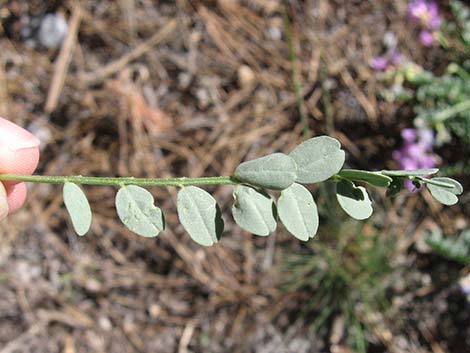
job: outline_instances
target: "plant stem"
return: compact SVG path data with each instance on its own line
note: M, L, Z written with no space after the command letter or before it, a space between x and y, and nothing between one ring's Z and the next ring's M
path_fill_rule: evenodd
M185 177L177 178L145 178L123 177L100 177L78 176L54 176L32 175L4 174L0 174L0 181L15 181L39 183L62 184L68 182L77 184L96 185L121 186L126 185L151 186L175 186L179 187L195 185L230 185L237 184L237 182L233 177L227 176L211 177L189 178Z
M467 100L445 109L439 112L433 117L432 122L437 123L442 122L452 117L469 109L470 109L470 100Z
M36 175L6 174L0 174L0 181L10 181L38 183L61 184L69 182L77 184L90 185L119 186L128 185L168 187L169 186L181 187L195 185L235 185L241 182L232 176L203 177L195 178L182 177L178 178L146 178L124 177L102 177L80 176L58 176ZM453 188L453 185L443 182L436 181L418 176L413 178L418 181L443 187L449 188ZM334 182L338 182L344 179L360 181L364 180L346 177L336 174L329 179Z
M326 125L327 133L332 136L335 132L335 125L331 101L331 90L330 85L325 84L328 78L328 72L322 56L321 55L322 60L320 65L319 74L320 82L322 82L321 87L322 94L321 96L321 100L324 110Z

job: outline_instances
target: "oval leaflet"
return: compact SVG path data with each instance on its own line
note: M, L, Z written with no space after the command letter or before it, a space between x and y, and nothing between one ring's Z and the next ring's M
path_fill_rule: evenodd
M237 167L234 173L234 177L243 182L268 189L281 190L286 188L293 184L297 177L297 167L295 161L290 157L282 153L275 153L270 155L242 163Z
M454 185L452 189L445 187L428 183L425 185L435 199L442 204L450 206L455 204L459 201L457 195L459 195L463 192L463 188L461 184L455 180L450 178L444 177L437 177L429 180L433 181L442 182L450 185Z
M164 217L162 211L154 205L154 199L151 193L141 187L133 185L127 185L120 188L116 196L115 204L118 215L123 224L131 231L143 237L156 237L165 227Z
M178 193L177 200L177 208L178 216L183 226L193 240L199 244L205 246L210 246L217 243L223 231L224 225L220 210L217 205L215 199L206 191L200 188L193 186L182 188Z
M232 212L235 222L242 228L247 231L256 235L265 236L274 231L277 225L276 222L274 201L267 195L258 191L251 187L244 185L237 185L235 188L233 193L235 200L234 204L232 208Z
M79 186L73 183L66 182L63 188L63 196L65 205L68 212L71 218L72 224L76 233L81 236L85 235L88 231L91 225L92 221L92 214L91 209L85 194Z
M304 241L314 237L318 229L319 221L317 208L312 195L304 186L295 183L290 187L284 190L283 190L277 204L279 217L288 231L297 238Z
M350 169L342 169L338 174L338 175L347 179L359 181L363 181L371 185L382 187L388 187L394 179L386 175L380 174L380 172L374 172L358 170Z
M425 180L431 180L429 181L443 183L445 185L442 185L445 189L447 191L452 193L456 195L461 195L463 192L463 188L461 184L457 181L454 179L447 177L436 177L434 178L421 180L425 182L427 181ZM448 186L452 186L452 188L446 187Z
M366 190L364 187L356 187L353 183L348 180L341 180L337 185L337 191L336 195L338 202L343 210L350 216L355 219L359 220L363 220L368 218L372 215L373 211L372 205L370 199Z
M420 176L431 175L435 174L440 170L437 168L429 168L431 169L427 169L405 170L382 170L381 173L388 176L403 177L416 176Z
M340 171L345 161L345 152L340 149L341 146L338 140L327 136L318 136L305 141L295 148L289 155L293 158L297 165L297 177L296 182L304 184L317 183L325 180L329 178Z

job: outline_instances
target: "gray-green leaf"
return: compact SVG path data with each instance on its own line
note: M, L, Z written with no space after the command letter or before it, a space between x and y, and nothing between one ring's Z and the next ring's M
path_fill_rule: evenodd
M341 180L337 185L337 191L336 196L339 203L341 207L347 214L353 218L358 220L362 220L366 219L370 217L373 211L370 199L365 188L363 187L357 187L351 182L347 180Z
M234 175L238 180L257 186L269 189L281 190L286 188L293 184L297 177L297 167L295 161L290 157L282 153L275 153L270 155L242 163L235 170Z
M68 182L64 184L63 191L63 196L65 205L68 212L71 218L72 224L76 233L81 236L85 235L88 231L91 225L92 221L92 213L86 196L82 190L79 186L73 183Z
M243 185L237 185L234 190L234 195L235 201L232 209L232 213L236 223L243 229L251 233L262 236L267 236L276 229L275 205L272 199L267 195L258 191L251 187Z
M205 246L210 246L218 242L223 231L224 225L220 210L217 205L215 199L209 193L202 189L194 186L190 186L182 189L178 192L177 205L178 216L183 226L193 240L199 244Z
M440 170L437 168L429 168L431 169L426 169L406 170L382 170L381 173L385 175L399 177L418 176L422 176L435 174Z
M446 183L454 186L452 189L445 187L440 186L427 183L426 186L430 192L433 197L439 202L445 205L455 205L458 201L458 197L455 195L460 195L463 191L462 185L457 181L453 179L445 177L437 177L430 180L435 181Z
M315 137L305 141L295 148L290 154L297 164L297 182L305 184L321 182L329 178L340 171L345 161L345 152L340 149L341 146L338 140L327 136Z
M461 195L463 192L463 187L459 182L454 179L447 177L434 177L436 178L428 179L434 182L436 182L445 184L449 186L452 186L452 188L447 187L443 185L443 188L452 193L456 195ZM426 182L427 179L422 179L423 182Z
M292 186L282 191L277 204L279 217L287 230L297 238L304 241L314 237L318 229L319 221L317 208L312 195L304 186L294 183Z
M348 169L342 169L338 174L343 177L347 179L359 181L363 181L371 185L382 187L388 187L394 179L386 175L380 174L380 172L373 172L360 170Z
M165 223L162 211L154 205L154 199L151 193L145 189L141 187L133 185L128 185L120 188L116 196L115 204L118 215L123 224L131 231L143 237L156 237L165 227Z

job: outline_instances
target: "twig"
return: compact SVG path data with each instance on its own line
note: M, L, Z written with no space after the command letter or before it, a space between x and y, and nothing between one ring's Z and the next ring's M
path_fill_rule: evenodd
M71 61L77 38L78 31L82 16L82 12L80 6L75 6L72 15L68 32L66 37L63 43L58 57L56 63L51 85L49 89L44 111L49 114L55 110L64 84L66 75Z
M365 94L361 90L357 85L351 75L347 69L341 71L340 76L344 83L348 86L355 97L368 116L371 121L375 123L377 120L377 114L376 110Z
M194 320L190 320L185 327L180 340L178 349L178 353L188 353L188 349L187 348L193 335L195 329L196 323Z

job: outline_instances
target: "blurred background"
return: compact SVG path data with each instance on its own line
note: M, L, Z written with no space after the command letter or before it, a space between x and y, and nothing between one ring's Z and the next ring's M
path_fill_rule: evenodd
M17 1L0 1L0 115L28 129L42 140L39 174L152 177L229 175L240 162L277 151L288 152L308 136L327 134L340 140L346 152L347 167L373 170L433 166L470 188L470 12L468 2L438 1L221 0ZM352 221L339 209L330 184L312 187L320 213L319 235L305 244L292 237L281 227L269 237L255 237L235 226L230 213L232 197L230 186L208 188L220 204L227 226L221 242L207 249L192 242L177 221L175 205L176 188L149 188L166 215L167 230L155 239L144 239L130 233L118 220L114 207L115 187L85 187L94 213L93 228L86 237L76 237L63 205L60 185L31 185L26 208L0 224L0 352L257 352L261 353L352 352L470 352L470 197L466 191L457 206L441 207L426 191L406 190L393 199L385 197L385 190L369 188L376 212L367 222Z

